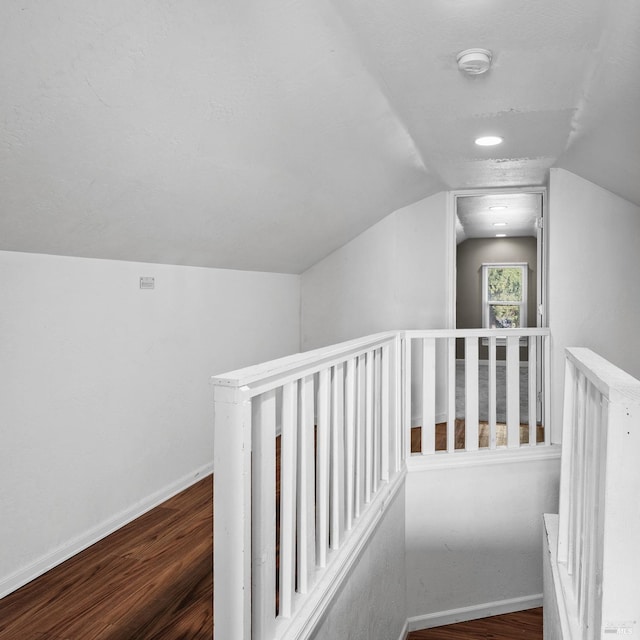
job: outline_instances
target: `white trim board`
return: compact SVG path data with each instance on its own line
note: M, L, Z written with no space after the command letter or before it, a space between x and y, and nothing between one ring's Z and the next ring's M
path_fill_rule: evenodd
M311 638L334 598L349 577L387 512L387 508L405 485L407 471L403 469L376 493L366 510L356 522L349 536L340 549L333 565L329 564L325 573L321 576L309 598L301 606L296 617L290 622L285 620L282 631L278 637L284 640L306 640Z
M543 593L532 595L508 599L438 612L408 618L407 627L408 632L442 626L455 623L462 622L535 608L543 605Z
M408 620L406 620L404 625L400 634L398 638L398 640L406 640L406 636L407 636L409 632L408 625Z
M74 538L67 543L42 556L30 564L7 576L0 578L0 599L28 583L121 528L172 497L213 473L213 463L211 462L195 470L160 490L152 494L97 526Z
M454 452L438 452L428 455L414 454L408 457L406 461L408 472L432 471L447 468L482 466L500 464L521 464L527 462L537 462L547 460L560 460L561 454L561 445L545 445L541 443L535 446L522 445L518 448L501 447L493 450L483 449L476 451L458 450Z

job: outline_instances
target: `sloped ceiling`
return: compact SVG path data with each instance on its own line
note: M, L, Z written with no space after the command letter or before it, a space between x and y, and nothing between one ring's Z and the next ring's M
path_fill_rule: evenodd
M0 4L0 249L104 258L299 273L389 213L443 189L543 185L549 166L563 166L640 204L638 107L640 102L638 77L640 20L637 0L407 0L401 3L384 0L272 0L181 0L8 0ZM466 77L456 69L456 53L472 46L493 50L494 68L482 77ZM473 138L486 132L504 136L505 144L491 150L474 147Z

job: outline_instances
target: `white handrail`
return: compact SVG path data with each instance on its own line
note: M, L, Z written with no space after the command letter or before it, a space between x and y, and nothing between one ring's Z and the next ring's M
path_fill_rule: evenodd
M493 391L493 431L488 449L496 449L496 352L505 339L508 377L506 388L511 419L508 447L520 447L520 418L519 399L521 338L527 343L529 393L535 408L530 410L529 444L536 445L538 382L536 364L548 359L548 329L513 329L509 330L439 330L386 332L248 367L213 378L215 427L214 614L218 638L290 640L301 636L321 614L353 559L404 476L406 458L411 455L411 437L415 408L421 404L422 455L436 454L435 435L442 383L450 381L445 393L448 415L447 451L454 453L456 339L464 339L466 347L466 451L479 450L479 354L488 340L490 380ZM448 373L439 366L440 346L446 345ZM411 376L412 361L422 362L422 375ZM276 479L276 447L280 448L281 471Z
M564 601L559 603L573 629L572 638L583 640L606 638L616 635L635 636L640 632L640 547L637 540L640 527L640 399L640 382L588 349L574 348L567 350L566 356L563 437L557 562Z
M399 334L389 332L239 370L213 379L215 428L214 470L215 510L214 526L215 626L218 637L242 640L298 638L326 606L354 557L404 475L399 416L400 381ZM281 471L277 476L276 446L280 448Z

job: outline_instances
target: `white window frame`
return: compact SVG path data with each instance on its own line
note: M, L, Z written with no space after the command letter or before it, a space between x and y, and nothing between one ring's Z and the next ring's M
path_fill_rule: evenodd
M501 262L497 263L482 263L482 306L483 328L489 328L490 308L491 305L506 305L511 306L516 305L520 306L520 316L521 326L518 328L524 328L528 327L527 318L528 273L529 266L527 262ZM508 301L495 301L489 302L488 297L488 278L489 268L494 268L497 267L520 267L522 274L522 302Z

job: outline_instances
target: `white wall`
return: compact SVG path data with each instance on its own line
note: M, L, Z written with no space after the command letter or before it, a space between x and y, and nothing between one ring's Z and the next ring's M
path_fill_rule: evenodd
M8 591L114 527L211 470L213 447L211 375L294 352L299 348L299 276L0 252L0 513L0 594ZM139 289L139 276L155 276L155 290Z
M507 462L493 465L466 466L462 464L449 468L433 468L422 471L409 471L406 488L407 495L406 554L408 610L411 630L537 606L542 602L542 513L557 510L559 474L559 459L556 451L551 459Z
M396 329L431 329L446 328L450 317L451 289L450 275L453 271L454 251L454 226L447 208L447 192L441 192L397 211L397 271L394 285L397 299Z
M549 263L548 307L553 349L552 375L553 403L552 439L557 442L560 438L565 346L581 346L590 348L636 377L640 377L640 332L637 327L640 314L640 208L594 184L562 169L552 169L550 176L550 210L547 235Z
M401 637L406 618L406 584L404 560L405 544L405 493L403 488L395 496L392 502L386 507L386 511L367 546L363 551L351 574L341 588L320 624L311 636L313 640L395 640Z
M439 193L391 214L301 275L302 349L306 350L386 330L409 328L443 328L447 318L448 264L452 243L448 239L447 231L448 219L445 193Z

